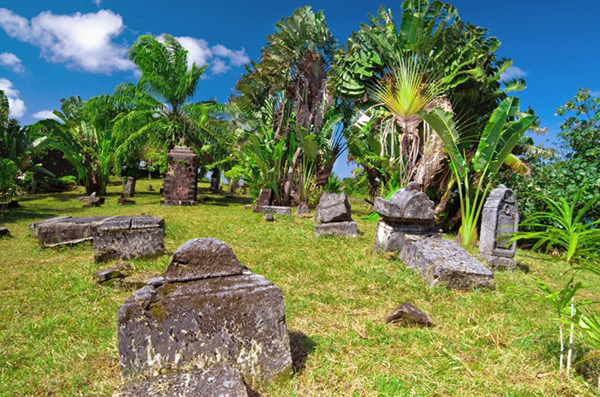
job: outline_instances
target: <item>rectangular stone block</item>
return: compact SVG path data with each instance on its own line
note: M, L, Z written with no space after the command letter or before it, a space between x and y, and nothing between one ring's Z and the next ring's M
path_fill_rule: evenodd
M101 222L109 218L105 216L98 216L94 217L69 218L51 222L38 222L37 227L37 238L40 243L47 247L60 245L73 244L88 240L92 240L94 232Z
M375 248L384 252L388 252L402 250L404 243L404 238L405 234L429 236L441 238L441 233L432 221L429 225L409 224L399 224L389 223L382 219L377 226L376 237L374 245Z
M96 262L102 262L114 259L129 259L139 257L152 256L164 253L164 232L162 228L149 228L145 229L110 230L98 231L94 234L93 239L94 258Z
M118 311L118 348L122 376L125 380L140 376L157 376L163 369L167 372L193 370L207 368L220 362L229 362L237 368L248 383L261 382L291 373L292 365L282 291L263 277L254 273L179 283L168 283L156 288L147 285L125 301Z
M430 286L441 284L453 289L468 290L475 288L493 288L494 274L455 242L450 240L440 239L410 235L405 235L405 241L400 256L400 260L405 263L407 267L417 270Z
M315 224L315 236L317 237L325 235L335 235L353 237L358 237L358 230L356 222L352 221L347 221L345 222L324 223L320 223Z
M285 215L291 217L291 207L285 206L270 206L264 205L266 206L257 207L254 212L265 213L269 213L274 214Z

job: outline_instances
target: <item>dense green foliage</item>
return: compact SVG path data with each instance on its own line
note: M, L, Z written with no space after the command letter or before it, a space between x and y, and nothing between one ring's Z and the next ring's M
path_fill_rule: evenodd
M523 152L519 155L532 169L530 177L516 174L509 170L505 170L499 181L514 189L519 199L520 210L524 219L536 212L548 211L549 207L543 197L558 199L560 197L572 197L583 187L581 203L589 202L596 196L600 195L600 159L598 151L600 147L600 110L598 106L600 99L592 96L589 89L581 89L574 98L556 110L558 115L574 114L565 119L560 129L558 146L563 150L545 149L530 145L523 147ZM587 212L589 220L600 219L600 205L596 204Z

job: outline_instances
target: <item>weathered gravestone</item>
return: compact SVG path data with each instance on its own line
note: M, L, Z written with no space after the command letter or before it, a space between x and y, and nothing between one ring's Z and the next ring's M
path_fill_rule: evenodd
M122 259L128 259L138 257L150 256L164 253L164 242L163 219L149 216L120 216L114 217L99 216L78 218L64 217L58 217L34 223L29 226L33 234L43 246L48 247L78 243L92 239L96 262L104 261L117 258Z
M144 257L158 255L164 253L164 241L163 218L147 216L117 216L105 220L98 224L93 234L93 247L96 262L102 262L114 259L129 259L137 257Z
M176 250L164 275L164 284L148 285L137 291L118 309L118 345L122 377L126 380L141 376L148 377L156 376L163 371L189 371L208 368L218 363L228 362L238 370L248 383L262 383L290 374L292 367L289 337L285 321L284 301L281 290L263 277L252 273L239 261L229 246L220 240L209 238L201 238L188 241Z
M124 192L123 194L128 197L134 197L135 192L136 180L135 178L131 177L127 177L127 179L124 186Z
M426 194L420 191L419 184L411 182L404 188L395 192L388 201L379 197L375 198L374 211L381 216L382 220L378 223L374 247L385 252L400 250L403 248L405 234L423 235L441 237L441 231L434 221L434 203L428 198Z
M256 202L256 206L254 210L254 212L261 212L262 207L270 205L272 201L273 195L273 191L270 189L260 189L258 197Z
M480 243L479 244L479 255L490 264L491 269L516 269L516 264L513 259L516 249L516 242L510 243L510 233L518 232L519 216L518 209L514 192L502 184L491 192L485 203L482 215Z
M200 397L248 397L248 393L238 370L226 363L221 363L213 366L208 369L185 372L178 372L153 378L131 383L125 386L120 396L123 397L191 397L195 396Z
M407 234L400 256L400 260L405 263L407 267L417 270L430 286L441 284L453 289L468 290L475 288L493 288L494 274L454 241L431 237L423 237Z
M358 233L357 224L351 219L351 208L345 193L338 194L332 193L324 193L321 197L316 210L315 236L318 237L324 235L336 235L353 237L357 237Z
M197 204L197 180L198 158L196 154L191 150L185 147L175 146L167 155L167 170L165 175L163 193L164 200L161 201L161 205L182 206Z

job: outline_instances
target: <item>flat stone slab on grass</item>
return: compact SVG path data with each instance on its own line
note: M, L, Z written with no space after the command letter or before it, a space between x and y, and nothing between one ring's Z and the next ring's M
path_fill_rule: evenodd
M410 268L418 270L427 283L431 286L442 284L450 288L462 290L469 290L473 288L493 288L494 280L493 272L488 269L454 241L429 237L421 237L406 234L404 245L399 258Z
M207 397L247 397L248 395L246 388L242 381L239 371L230 365L223 363L212 366L208 369L196 370L197 371L175 373L128 384L121 393L121 397L186 397L190 396Z
M358 232L357 223L353 221L348 221L344 222L324 223L317 223L314 228L316 237L327 235L335 235L353 237L358 237Z
M34 228L37 232L37 236L38 240L43 246L50 247L61 245L74 244L84 241L93 239L93 235L101 222L109 218L108 216L93 216L95 217L67 218L62 219L55 218L39 222L30 226L30 229Z
M264 205L266 206L257 207L255 211L255 212L264 213L276 214L281 215L285 215L289 217L291 217L291 207L285 206L270 206Z

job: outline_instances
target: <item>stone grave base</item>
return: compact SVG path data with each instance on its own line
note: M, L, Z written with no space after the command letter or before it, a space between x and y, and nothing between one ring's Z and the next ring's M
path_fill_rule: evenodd
M327 235L335 235L353 237L358 237L358 230L356 222L352 221L348 221L344 222L322 223L316 223L314 228L316 237Z
M198 200L161 200L159 205L166 206L194 206L198 204Z
M381 220L377 226L376 237L374 247L379 250L386 252L401 250L404 244L404 238L405 234L429 236L437 238L441 238L441 234L435 225L430 226L422 225L402 225L386 222L385 220Z
M480 254L480 257L486 261L489 265L492 270L515 270L517 265L515 261L511 258L507 257L495 256L484 255Z
M285 215L289 217L291 217L291 207L285 206L276 206L266 205L264 206L256 207L255 212L262 213L268 213L281 215Z
M140 381L130 383L122 389L121 397L162 397L166 396L175 397L197 396L208 397L247 397L248 395L246 388L242 381L239 371L227 364L221 363L213 366L207 369L185 372L174 373Z
M405 242L399 258L407 267L417 270L430 286L441 284L453 289L468 290L475 288L493 288L494 274L454 241L429 237L422 237L411 235L405 235Z

